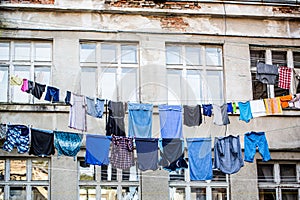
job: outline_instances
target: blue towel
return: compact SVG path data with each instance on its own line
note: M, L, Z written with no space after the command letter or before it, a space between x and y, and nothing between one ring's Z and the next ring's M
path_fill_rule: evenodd
M74 161L77 154L80 150L80 147L82 143L82 134L72 133L68 132L54 131L54 145L58 152L58 156L60 156L62 155L74 157Z
M238 102L239 109L240 111L240 115L239 119L245 121L247 123L251 121L249 120L253 118L250 105L250 101L246 101L248 102Z
M136 147L137 155L137 160L138 168L143 171L150 170L154 170L158 169L158 139L154 138L135 138Z
M179 105L159 105L159 114L160 122L161 138L183 138L182 127L182 107Z

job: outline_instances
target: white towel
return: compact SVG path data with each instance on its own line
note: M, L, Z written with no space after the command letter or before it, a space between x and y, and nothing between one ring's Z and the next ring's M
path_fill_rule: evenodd
M265 105L263 99L259 99L261 100L254 100L250 101L250 106L253 118L257 117L266 116L266 110Z

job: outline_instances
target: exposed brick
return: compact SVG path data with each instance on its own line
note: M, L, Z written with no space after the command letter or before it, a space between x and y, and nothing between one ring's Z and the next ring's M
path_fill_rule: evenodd
M284 7L273 7L273 12L289 13L296 14L300 14L300 7L297 7L288 6Z
M150 17L149 15L149 18L159 19L160 20L160 24L162 28L162 29L171 30L182 31L182 32L186 31L186 28L190 26L189 25L187 22L186 23L182 17L166 16L158 16Z
M8 2L12 3L25 4L54 4L55 0L9 0Z

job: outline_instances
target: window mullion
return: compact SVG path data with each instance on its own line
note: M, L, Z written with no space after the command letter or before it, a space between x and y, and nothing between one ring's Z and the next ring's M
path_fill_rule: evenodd
M275 97L274 86L275 85L271 85L267 84L267 88L268 96L269 98L273 98ZM267 49L266 52L265 60L266 64L271 64L272 66L272 53L270 49Z
M206 196L207 200L212 200L212 189L210 185L209 184L206 188Z
M13 88L10 84L10 79L13 74L12 72L14 72L13 60L14 56L14 47L15 45L13 41L10 44L10 51L9 66L8 81L9 93L9 97L8 101L11 102L13 101Z
M280 182L280 170L279 163L275 163L274 166L274 182L277 184L281 183Z

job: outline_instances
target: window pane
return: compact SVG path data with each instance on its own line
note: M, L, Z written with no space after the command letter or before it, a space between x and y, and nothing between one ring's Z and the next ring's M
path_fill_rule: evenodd
M0 46L0 60L6 60L6 61L10 60L9 57L10 53L9 52L9 43L2 43L1 41Z
M258 164L257 168L258 172L258 181L261 182L273 182L274 178L273 171L274 169L272 164Z
M259 189L259 200L276 200L276 190L274 189Z
M116 101L117 99L117 89L116 85L117 81L117 72L116 68L105 68L102 74L101 80L102 98L104 98Z
M169 195L170 193L170 199L175 200L185 200L185 188L170 187L169 189L170 189Z
M31 193L32 200L47 200L48 198L48 187L39 186L37 187L32 187L32 195Z
M8 67L6 66L1 66L0 64L0 102L6 102L8 101L7 96L8 98Z
M137 49L136 45L121 45L121 63L137 63Z
M117 180L117 169L111 167L111 165L105 166L107 165L102 165L101 168L101 180L106 181L113 181Z
M29 61L30 59L30 43L15 43L14 56L14 60L18 61L22 60L23 61Z
M222 172L218 170L213 170L213 181L226 181L226 174L225 174Z
M192 187L191 190L191 200L206 200L206 189L204 188L198 188Z
M272 64L275 65L283 66L287 66L287 52L285 51L272 51Z
M300 52L293 52L294 67L295 68L300 68Z
M138 187L134 186L129 187L131 186L127 187L122 187L122 196L121 200L136 200L140 199L138 197Z
M227 199L227 195L226 188L212 188L212 196L213 198L211 199L216 200L225 200Z
M267 90L267 86L268 85L264 84L258 80L256 80L256 73L251 73L252 79L252 83L253 97L254 101L256 99L261 99L268 98Z
M0 187L0 200L4 200L4 187Z
M181 58L182 54L181 51L181 47L175 46L167 46L166 49L166 63L169 64L180 64L182 63Z
M80 176L80 180L88 181L91 180L95 180L95 169L94 165L86 164L85 161L80 161L79 164L80 165L79 170Z
M222 54L221 56L222 51L221 48L215 48L207 47L206 50L206 65L209 65L218 66L222 65Z
M28 93L20 91L20 87L14 86L13 89L13 101L16 102L28 103L29 101L29 97ZM14 75L20 77L25 78L30 80L30 66L15 66L14 69Z
M201 63L201 49L197 47L186 47L186 61L187 65L200 65Z
M49 165L49 161L44 159L45 160L39 159L37 160L32 160L32 180L49 180L48 173Z
M282 200L298 200L298 189L282 189L281 192L282 196Z
M94 186L80 186L80 200L96 200L96 187Z
M96 44L81 44L80 47L80 62L96 62Z
M101 189L101 199L111 200L115 200L119 199L117 197L117 187L106 186L102 186Z
M200 88L201 82L200 84L201 78L201 72L198 70L187 70L187 80L186 78L187 86L187 98L188 102L186 102L190 105L199 103L200 99Z
M50 83L50 77L51 71L50 67L35 67L35 81L39 83L49 85Z
M5 178L5 160L0 160L0 179L2 182Z
M26 175L26 160L10 160L10 180L16 180L18 181L27 180Z
M51 53L51 43L35 43L35 61L51 61L52 54Z
M81 68L81 94L83 94L87 96L94 97L96 96L96 68Z
M265 50L250 50L250 55L251 67L254 67L256 70L257 62L260 61L258 62L263 62L264 64L265 60Z
M121 92L121 96L123 101L137 101L138 88L137 83L137 68L123 68L122 71L121 84L117 86L120 88Z
M297 178L296 180L296 164L280 164L280 176L281 182L296 182Z
M113 44L102 44L101 47L101 62L110 63L117 63L117 46Z
M9 196L9 200L25 200L26 198L26 187L24 186L13 186L15 187L10 187Z
M181 88L181 70L169 70L167 71L168 75L167 73L168 88L167 86L168 92L168 104L172 105L180 104L182 99Z
M169 175L169 180L172 181L184 181L185 179L184 169L180 169L180 170L170 172Z
M219 105L223 102L223 72L221 71L207 71L206 77L206 81L202 82L203 85L207 84L207 90L208 88L206 95L204 92L204 95L202 99L208 100L216 104L220 104ZM206 88L205 86L204 88Z

